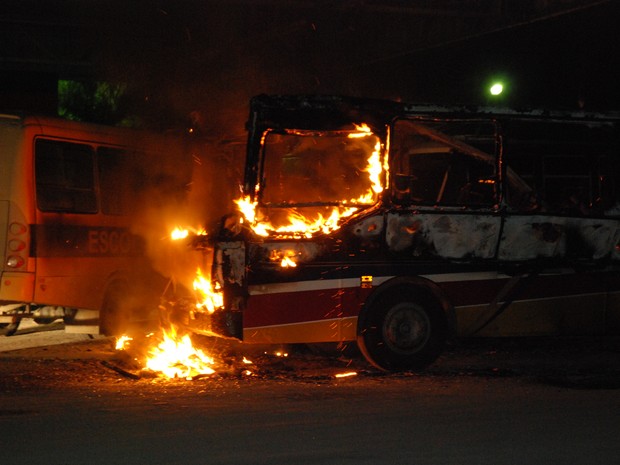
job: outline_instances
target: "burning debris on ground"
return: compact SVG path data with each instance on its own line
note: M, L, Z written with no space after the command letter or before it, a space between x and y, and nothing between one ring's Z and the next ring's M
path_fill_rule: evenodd
M138 337L121 336L113 341L114 351L108 359L101 361L102 365L126 378L134 380L147 380L151 379L196 381L202 379L280 379L284 378L324 380L353 377L360 373L368 373L368 368L361 359L345 348L332 347L328 350L304 345L292 345L286 348L268 346L249 349L234 341L186 333L176 328L172 327L157 333L153 333ZM322 370L329 357L329 373L301 373L307 370Z

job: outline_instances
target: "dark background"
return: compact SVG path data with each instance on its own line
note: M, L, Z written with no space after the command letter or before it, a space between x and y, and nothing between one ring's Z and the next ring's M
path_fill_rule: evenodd
M329 93L451 104L493 104L522 108L540 107L591 111L620 109L618 21L620 17L620 2L609 0L295 0L45 0L0 0L0 111L29 110L54 114L58 105L57 80L123 84L122 106L114 116L137 115L143 125L164 129L192 125L213 136L243 132L249 97L261 93ZM502 77L507 89L501 97L493 101L486 91L488 81Z

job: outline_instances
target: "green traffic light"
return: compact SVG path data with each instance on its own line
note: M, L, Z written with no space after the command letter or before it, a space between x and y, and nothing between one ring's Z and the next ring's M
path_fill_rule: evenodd
M503 91L503 84L498 82L499 83L494 83L489 89L490 94L496 96L500 95Z

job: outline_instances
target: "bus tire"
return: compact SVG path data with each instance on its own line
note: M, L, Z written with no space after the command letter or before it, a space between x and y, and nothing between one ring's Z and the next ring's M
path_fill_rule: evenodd
M109 336L120 336L126 331L129 325L131 309L126 304L126 300L129 295L128 285L122 281L115 281L109 285L104 297L103 303L100 312L100 333Z
M441 303L429 290L422 287L396 286L380 293L360 315L357 340L360 350L370 364L383 371L395 372L421 370L433 363L444 350L449 334L449 323Z

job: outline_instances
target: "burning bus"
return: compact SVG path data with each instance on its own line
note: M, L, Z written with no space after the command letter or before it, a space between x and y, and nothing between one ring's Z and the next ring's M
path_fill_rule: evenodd
M327 96L257 96L251 101L245 174L239 212L225 216L213 241L212 286L221 301L209 311L193 309L187 323L197 332L217 333L251 343L306 343L355 341L370 364L387 371L421 369L436 360L451 336L495 332L501 335L524 334L523 321L534 320L528 334L618 331L620 325L620 134L616 116L441 107ZM511 322L510 313L521 316Z

